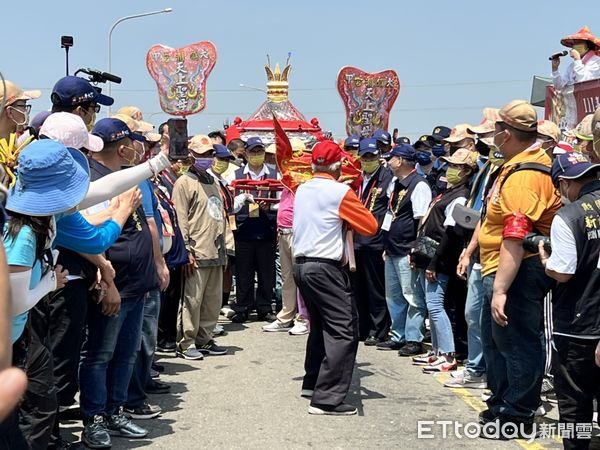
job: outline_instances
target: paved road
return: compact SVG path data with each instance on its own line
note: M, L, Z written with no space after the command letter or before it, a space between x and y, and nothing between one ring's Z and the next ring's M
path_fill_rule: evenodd
M237 325L223 320L228 335L220 338L218 344L230 347L230 355L209 357L202 361L187 361L168 355L160 355L167 372L160 378L172 385L172 394L153 396L151 402L159 404L164 412L159 418L139 423L151 429L150 439L137 441L115 438L113 448L194 449L254 449L275 448L298 449L426 449L439 447L472 449L563 448L558 442L550 439L537 440L531 445L522 441L498 442L479 439L459 439L452 435L446 440L442 440L441 425L433 428L435 439L417 439L417 421L452 420L465 423L475 421L483 404L478 398L481 391L451 390L443 387L440 379L422 373L407 360L397 356L395 352L384 352L360 345L353 382L348 401L358 406L360 414L349 417L310 416L307 412L308 400L299 397L306 337L290 336L285 333L265 333L260 331L260 323ZM80 422L68 424L73 439L81 432ZM557 419L555 409L547 420Z

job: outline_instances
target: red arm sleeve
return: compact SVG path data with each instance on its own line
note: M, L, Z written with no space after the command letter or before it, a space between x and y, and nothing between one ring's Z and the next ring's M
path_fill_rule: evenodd
M376 219L366 207L361 203L356 195L352 190L348 190L340 205L339 212L340 218L347 222L351 228L360 234L366 236L371 236L376 234L378 229L378 224Z

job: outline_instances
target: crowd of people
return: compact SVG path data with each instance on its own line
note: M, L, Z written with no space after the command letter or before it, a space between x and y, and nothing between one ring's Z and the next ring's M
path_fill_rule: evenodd
M60 414L78 404L83 426L82 441L88 448L110 448L112 436L145 438L151 427L138 422L159 416L162 408L148 403L148 394L167 394L171 386L160 381L156 349L193 361L229 352L214 340L225 331L218 323L219 314L236 323L261 320L263 332L308 336L301 395L310 399L309 414L352 415L358 410L345 401L351 381L358 343L406 358L426 374L449 372L445 387L482 389L488 408L479 415L483 437L506 439L527 433L542 410L542 398L556 396L562 423L590 426L590 433L564 436L564 448L587 448L600 388L600 108L573 130L562 130L551 121L541 120L527 101L514 100L499 109L485 108L480 125L437 126L414 142L379 129L370 137L350 136L340 143L321 137L309 142L293 139L290 144L294 157L310 155L313 177L296 188L235 188L245 182L277 181L286 169L276 165L278 145L256 138L226 140L224 131L190 137L188 158L170 158L168 123L156 128L144 120L141 109L128 105L109 117L96 120L96 113L115 102L83 78L68 76L57 81L51 92L52 109L30 118L31 105L42 93L24 90L10 80L1 83L0 139L6 140L2 161L3 284L0 301L9 318L10 348L0 348L0 370L12 365L24 370L29 382L20 402L0 423L0 449L69 448L60 435ZM557 88L574 81L597 60L587 54L600 48L598 40L581 33L563 44L573 47L571 71L562 79L553 61ZM360 178L340 183L344 159L359 160ZM503 425L500 435L486 435L486 423Z

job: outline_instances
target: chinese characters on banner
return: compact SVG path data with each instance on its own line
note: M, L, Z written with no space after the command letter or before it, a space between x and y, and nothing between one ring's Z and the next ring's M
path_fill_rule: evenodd
M167 114L179 116L187 116L202 111L206 105L206 81L216 62L217 54L214 44L207 41L202 41L180 48L176 49L162 45L156 45L150 48L146 57L147 69L157 85L161 108Z
M572 130L587 114L593 114L600 105L600 80L590 80L565 87L562 91L558 91L551 85L546 88L545 119L554 121L561 129Z
M357 134L368 138L377 129L387 130L390 112L400 91L400 82L396 72L391 69L376 73L368 73L354 67L346 66L340 70L337 80L337 88L346 109L346 130L348 135Z

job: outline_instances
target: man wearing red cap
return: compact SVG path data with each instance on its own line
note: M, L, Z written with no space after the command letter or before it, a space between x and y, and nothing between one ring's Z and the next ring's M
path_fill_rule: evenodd
M294 278L309 310L311 321L311 328L307 343L304 377L301 396L312 398L308 413L322 415L350 415L358 413L356 407L344 403L351 381L358 341L358 325L356 305L352 295L348 275L343 267L345 258L343 228L348 227L363 235L372 236L377 232L378 224L375 218L347 185L336 181L341 174L342 152L339 146L330 140L318 143L313 149L312 158L313 178L298 188L294 205L293 234Z

